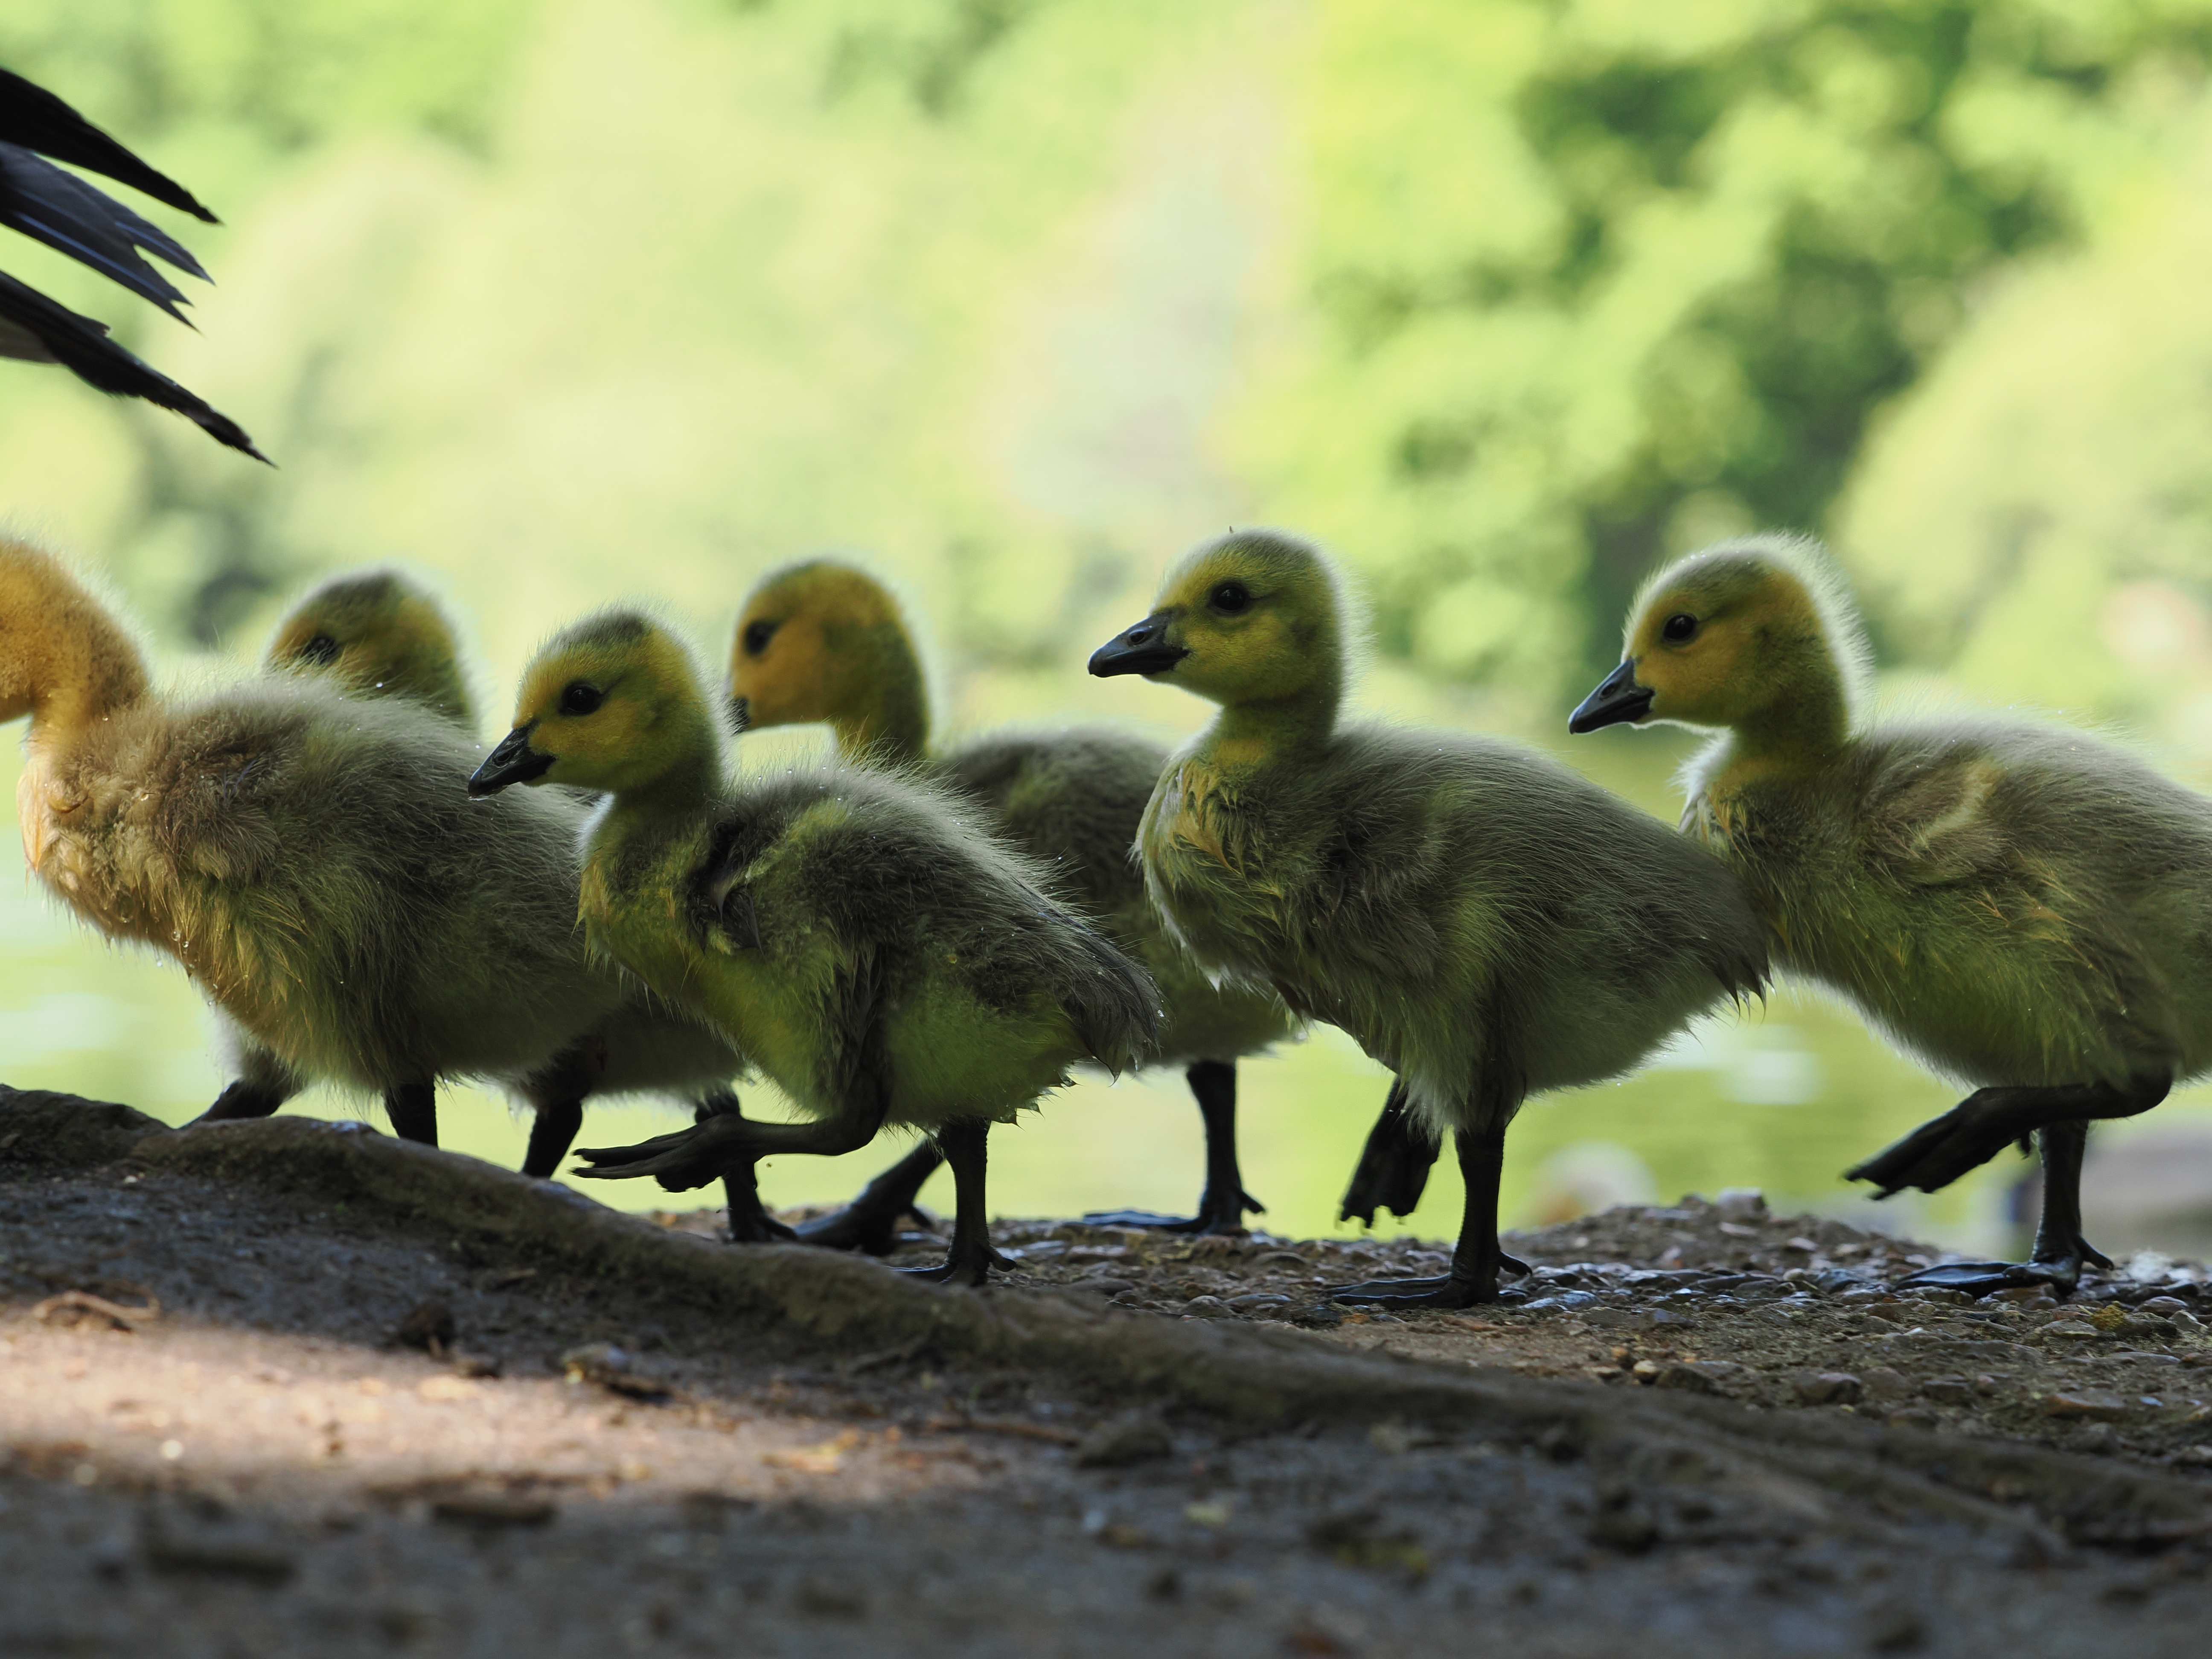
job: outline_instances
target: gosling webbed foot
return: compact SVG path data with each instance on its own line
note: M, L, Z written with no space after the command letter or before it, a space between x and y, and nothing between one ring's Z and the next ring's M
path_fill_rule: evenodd
M1378 1279L1326 1290L1325 1299L1352 1304L1395 1308L1459 1309L1497 1300L1498 1291L1494 1280L1487 1285L1452 1273L1437 1277L1397 1279Z
M1885 1199L1909 1187L1929 1192L1937 1191L2006 1151L2014 1142L2016 1132L2008 1123L1995 1123L1963 1104L1923 1125L1880 1152L1845 1172L1846 1180L1865 1180L1878 1187L1877 1197Z
M1210 1191L1202 1196L1195 1215L1182 1217L1144 1210L1127 1210L1087 1212L1081 1218L1085 1224L1105 1227L1125 1227L1195 1236L1243 1236L1249 1232L1243 1218L1246 1212L1265 1213L1266 1206L1240 1188L1237 1203L1233 1206L1215 1202Z
M796 1239L795 1231L770 1215L759 1198L756 1170L751 1164L728 1170L724 1177L728 1242L738 1244L792 1243ZM717 1118L743 1119L741 1103L733 1091L723 1087L700 1097L694 1104L694 1124L702 1124Z
M836 1211L800 1224L796 1234L800 1242L822 1248L857 1251L881 1257L898 1248L903 1224L910 1218L927 1224L915 1206L921 1188L945 1160L935 1144L925 1140L872 1179L850 1203Z
M2062 1299L2076 1289L2084 1267L2110 1270L2111 1260L2078 1238L2063 1255L2037 1256L2026 1262L1966 1261L1942 1264L1913 1273L1896 1281L1896 1288L1954 1289L1977 1297L2014 1288L2045 1287Z
M904 1222L915 1213L908 1205L892 1209L867 1206L858 1200L836 1210L800 1223L791 1235L799 1242L811 1246L880 1256L889 1255L899 1247Z
M762 1203L756 1190L740 1192L737 1177L733 1176L725 1181L730 1243L740 1244L787 1243L799 1242L799 1234L794 1228L775 1218Z
M185 1127L190 1127L206 1122L261 1119L275 1114L288 1097L285 1093L239 1079L227 1085L207 1111Z
M1404 1085L1395 1083L1368 1137L1340 1206L1340 1218L1373 1226L1376 1212L1384 1208L1402 1218L1416 1210L1441 1149L1441 1139L1412 1114Z
M986 1285L991 1270L1011 1271L1017 1265L987 1244L979 1252L966 1249L957 1237L944 1263L933 1267L892 1269L905 1276L943 1284L963 1284L975 1288Z
M686 1129L672 1132L628 1146L576 1149L575 1156L588 1166L574 1170L579 1176L598 1179L632 1179L650 1176L668 1192L692 1190L723 1177L736 1165L749 1164L755 1155L749 1147L748 1122L740 1117L715 1116Z

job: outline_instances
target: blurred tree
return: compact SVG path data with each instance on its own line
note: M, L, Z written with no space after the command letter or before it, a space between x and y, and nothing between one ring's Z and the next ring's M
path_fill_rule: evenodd
M2212 39L2208 0L1711 0L1660 7L1620 0L1403 0L1389 7L1324 0L1301 95L1311 167L1307 267L1322 319L1304 350L1271 380L1246 424L1247 453L1277 479L1291 515L1334 536L1370 569L1382 645L1446 676L1497 679L1548 698L1613 654L1626 595L1660 553L1755 525L1820 528L1876 406L1911 383L1957 329L1978 278L2008 259L2078 237L2094 207L2197 95Z

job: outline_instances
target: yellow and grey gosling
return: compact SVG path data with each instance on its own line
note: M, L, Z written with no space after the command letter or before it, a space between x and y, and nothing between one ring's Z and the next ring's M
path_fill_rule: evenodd
M378 568L341 575L320 583L295 604L277 625L264 658L267 668L325 675L357 697L409 697L474 736L477 723L457 636L434 596L397 570Z
M606 793L586 843L580 914L593 946L722 1034L778 1083L812 1121L784 1125L723 1117L631 1147L583 1151L593 1176L654 1176L672 1191L695 1187L776 1152L836 1154L864 1146L887 1124L933 1133L957 1179L956 1231L946 1263L929 1273L981 1284L992 1264L985 1195L985 1138L1086 1060L1118 1068L1140 1063L1158 1038L1158 1012L1151 981L1091 926L1048 896L1045 872L993 838L941 794L885 772L832 765L731 783L724 777L720 730L688 653L666 631L642 616L616 611L586 620L551 641L525 676L513 730L471 781L471 793L493 796L515 783L565 784Z
M1139 674L1220 703L1214 722L1175 755L1152 794L1139 843L1149 891L1170 927L1210 971L1249 985L1273 988L1299 1013L1340 1026L1405 1081L1414 1113L1455 1134L1468 1200L1450 1273L1437 1279L1373 1282L1336 1292L1340 1298L1395 1305L1463 1306L1497 1296L1497 1194L1506 1129L1527 1096L1621 1075L1701 1012L1759 988L1766 969L1759 926L1740 885L1715 858L1585 780L1522 747L1484 737L1340 722L1345 675L1345 608L1334 566L1310 544L1281 532L1255 530L1200 545L1170 569L1153 612L1092 656L1093 674Z
M434 1083L447 1077L511 1078L546 1065L620 1006L617 979L589 959L574 924L579 811L568 803L538 799L472 808L460 793L482 750L448 724L404 702L362 702L315 683L269 676L172 703L153 694L139 647L113 615L60 560L27 543L0 539L0 720L30 716L18 811L28 863L56 896L111 938L143 943L175 957L264 1057L251 1086L324 1080L380 1092L399 1133L434 1142Z
M327 676L357 697L410 697L473 738L477 720L455 631L434 596L399 571L377 569L333 577L306 594L279 623L264 659L270 670ZM585 1098L651 1091L694 1098L698 1119L740 1109L727 1081L744 1073L744 1062L726 1042L639 985L630 984L620 1009L553 1063L503 1085L533 1109L532 1128L522 1167L525 1174L553 1176L580 1128ZM732 1237L745 1242L790 1239L793 1231L766 1214L752 1183L732 1182L727 1193ZM241 1071L254 1085L227 1094L212 1117L266 1115L294 1091L259 1079L258 1055L242 1055Z
M728 687L738 729L826 721L835 732L841 759L923 775L957 792L996 830L1054 871L1065 890L1125 953L1145 966L1158 988L1164 1020L1155 1063L1182 1065L1205 1124L1207 1179L1194 1217L1127 1211L1091 1215L1092 1222L1188 1231L1243 1233L1244 1211L1263 1208L1244 1191L1236 1152L1236 1060L1287 1036L1290 1018L1273 992L1216 988L1158 925L1130 854L1146 799L1167 758L1164 746L1103 727L991 734L931 755L927 685L912 635L894 598L867 572L838 561L817 558L765 576L743 605L732 649ZM884 1250L939 1159L926 1141L844 1209L800 1228L810 1240Z
M1674 562L1648 581L1631 611L1623 662L1571 716L1577 732L1621 721L1717 728L1721 733L1687 768L1685 827L1741 876L1764 919L1778 967L1845 995L1892 1043L1972 1092L1961 1104L1849 1173L1882 1189L1938 1189L2033 1133L2046 1172L2045 1211L2030 1262L1947 1264L1912 1278L1978 1293L2021 1283L2072 1287L2085 1263L2109 1266L2081 1237L2078 1193L2087 1121L2149 1110L2175 1083L2212 1068L2212 800L2166 780L2115 746L2075 729L1991 715L1878 724L1867 714L1869 653L1848 586L1817 544L1762 535L1724 544Z

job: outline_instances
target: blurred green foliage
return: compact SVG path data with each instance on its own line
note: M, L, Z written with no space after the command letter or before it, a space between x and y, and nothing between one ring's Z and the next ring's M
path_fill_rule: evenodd
M1302 119L1314 193L1304 268L1322 323L1261 418L1255 445L1296 510L1362 550L1375 576L1385 641L1441 675L1501 678L1549 694L1613 651L1624 602L1657 556L1755 526L1821 530L1875 410L1916 380L1953 338L1978 285L2013 259L2081 237L2099 198L2160 147L2202 94L2212 5L2034 0L1747 0L1655 6L1604 0L1371 5L1325 3L1303 74Z
M549 600L588 600L613 546L652 548L672 588L824 544L871 547L915 586L980 671L1038 672L1141 587L1171 547L1232 518L1272 517L1324 534L1366 572L1382 647L1435 680L1503 687L1502 718L1547 708L1607 655L1626 597L1657 555L1753 525L1824 529L1877 413L1924 377L2006 271L2091 240L2105 206L2195 131L2212 36L2212 0L1702 0L1657 8L1622 0L1238 0L1198 13L1156 0L30 0L0 20L0 58L56 86L225 208L235 230L201 240L223 286L202 303L206 337L185 339L56 261L18 260L246 421L284 471L256 476L145 411L63 409L84 395L11 372L0 380L0 483L112 557L167 626L213 643L310 570L396 553L457 571L466 599L489 596L472 572L534 560ZM1966 647L1949 593L1932 629L1900 599L1892 641L1936 661Z

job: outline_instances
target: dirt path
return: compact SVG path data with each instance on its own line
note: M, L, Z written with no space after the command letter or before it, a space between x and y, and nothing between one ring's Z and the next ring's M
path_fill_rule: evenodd
M287 1120L171 1133L118 1107L7 1092L0 1115L0 1654L1861 1654L2197 1655L2212 1605L2212 1341L2191 1310L2212 1310L2196 1269L2097 1288L2076 1307L1895 1298L1891 1246L1832 1224L1775 1220L1748 1202L1611 1213L1520 1242L1541 1272L1516 1304L1417 1321L1344 1315L1319 1294L1328 1283L1421 1264L1421 1245L1166 1240L1061 1224L1006 1226L1023 1271L986 1293L942 1291L825 1252L735 1249L698 1237L704 1215L657 1227L507 1173L346 1127Z

